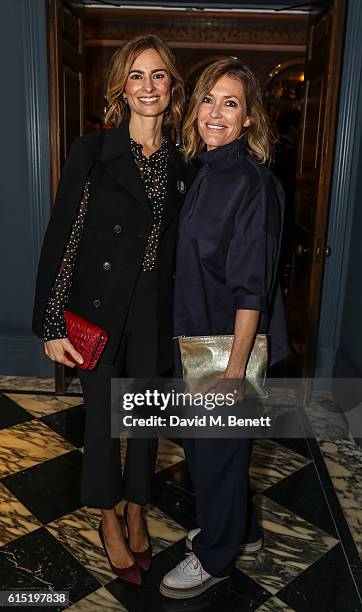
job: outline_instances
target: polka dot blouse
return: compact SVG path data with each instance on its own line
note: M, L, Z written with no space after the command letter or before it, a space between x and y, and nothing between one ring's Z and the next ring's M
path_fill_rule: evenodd
M157 260L158 245L167 190L168 153L167 140L165 139L159 149L149 157L144 156L142 152L142 145L130 138L131 150L145 188L146 193L151 205L153 214L153 224L147 242L142 265L142 271L146 272L155 268ZM67 335L64 317L64 311L67 307L70 295L74 265L84 226L89 196L90 183L88 179L85 184L81 201L77 215L74 222L64 256L45 311L42 336L44 341L66 337Z
M167 191L167 169L168 153L167 142L165 139L160 148L148 158L142 154L142 145L130 138L131 149L137 166L144 184L145 190L152 207L153 215L153 225L150 232L147 243L142 266L143 271L152 270L155 266L161 225L165 200Z

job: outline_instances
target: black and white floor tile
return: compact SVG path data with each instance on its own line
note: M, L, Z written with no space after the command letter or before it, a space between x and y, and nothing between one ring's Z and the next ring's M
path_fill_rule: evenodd
M162 575L184 557L186 532L195 526L194 499L182 448L177 440L161 440L151 499L145 510L154 556L151 570L144 578L142 587L131 586L112 574L97 535L99 511L81 506L79 491L83 451L84 406L77 386L73 386L74 395L54 396L52 382L1 376L2 393L0 398L0 589L49 589L69 591L72 611L116 611L153 612L182 610L286 612L356 612L362 610L361 599L362 568L359 555L362 548L362 469L361 452L350 440L322 441L293 439L254 440L250 474L255 503L264 535L264 546L257 554L238 557L233 577L197 598L181 602L164 599L158 589ZM126 451L122 441L122 455Z

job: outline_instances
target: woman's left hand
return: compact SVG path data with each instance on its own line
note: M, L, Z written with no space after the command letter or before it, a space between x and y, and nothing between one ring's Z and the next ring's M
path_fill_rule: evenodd
M226 371L202 382L196 387L196 392L206 396L207 393L222 394L225 396L229 393L233 394L236 401L241 401L244 397L244 378L239 376L237 377L229 371L227 369Z

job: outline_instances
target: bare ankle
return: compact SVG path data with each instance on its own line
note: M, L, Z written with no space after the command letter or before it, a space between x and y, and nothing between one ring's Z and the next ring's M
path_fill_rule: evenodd
M140 517L142 514L142 510L143 506L136 504L132 502L128 502L127 509L127 514L131 517Z
M102 509L102 520L105 525L110 525L114 524L119 521L118 520L116 512L114 508L109 510L107 509Z

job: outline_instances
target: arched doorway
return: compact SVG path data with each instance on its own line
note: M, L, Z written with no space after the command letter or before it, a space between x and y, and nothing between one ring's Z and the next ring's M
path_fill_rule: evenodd
M102 117L104 104L104 79L110 54L132 36L152 31L168 42L175 53L180 72L186 78L188 87L199 71L212 59L221 55L238 56L256 73L265 92L270 113L283 104L285 91L289 90L289 102L302 104L292 83L294 76L287 71L299 68L297 63L307 50L305 79L307 84L301 128L296 206L297 210L299 257L293 258L292 280L288 301L288 316L291 331L290 336L296 361L296 371L306 376L313 372L323 267L323 258L330 252L325 248L326 224L333 157L334 132L343 38L343 23L346 6L346 0L331 0L330 10L301 14L277 13L220 11L207 13L190 11L133 9L120 7L70 9L64 0L49 0L49 18L50 130L52 141L52 185L54 194L60 167L72 140L84 130L84 117ZM285 86L273 85L285 77Z

